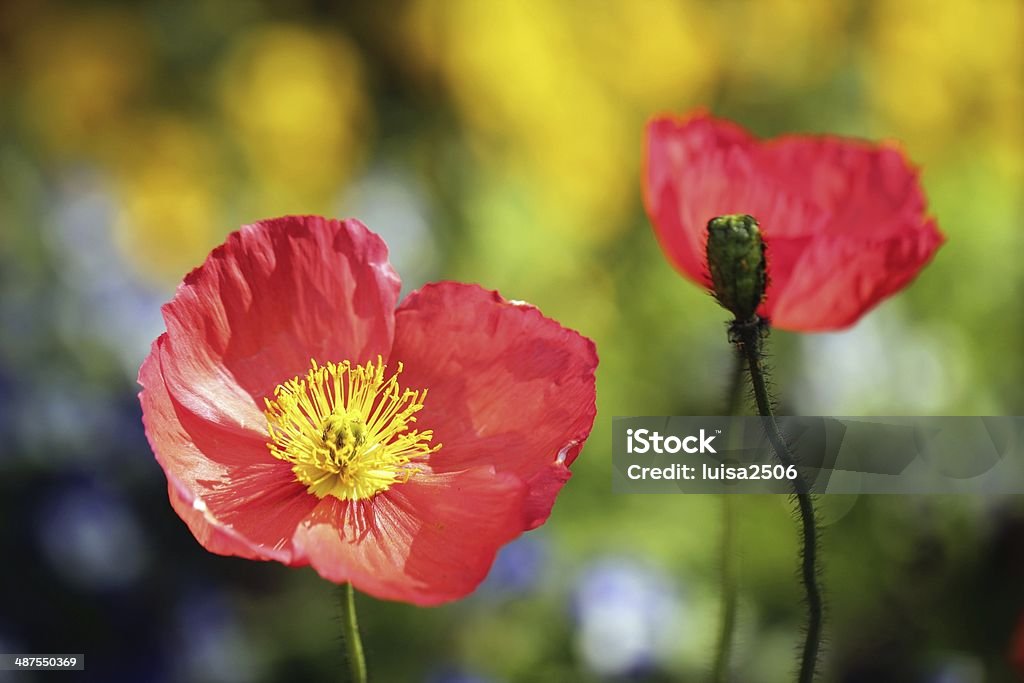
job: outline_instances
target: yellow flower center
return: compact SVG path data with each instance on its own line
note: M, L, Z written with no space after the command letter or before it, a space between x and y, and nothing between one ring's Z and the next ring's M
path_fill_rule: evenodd
M385 377L386 366L378 356L377 363L369 362L362 366L353 366L347 361L320 366L315 359L305 377L296 377L278 386L272 399L265 399L271 455L292 464L297 480L306 485L309 492L320 498L331 495L343 500L368 499L396 484L405 483L421 469L417 463L442 446L432 445L433 431L410 430L408 425L416 421L415 414L422 409L427 392L400 389L397 378L404 368L400 362L394 375Z

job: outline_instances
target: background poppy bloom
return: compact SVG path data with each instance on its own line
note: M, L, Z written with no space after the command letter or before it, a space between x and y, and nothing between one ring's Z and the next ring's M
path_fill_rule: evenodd
M934 221L925 214L925 199L915 171L897 148L837 137L788 135L761 141L736 125L700 112L683 119L662 116L647 125L644 179L644 202L660 243L672 264L684 275L708 288L710 284L705 254L706 228L709 219L726 214L751 214L761 223L767 247L769 281L766 298L758 312L779 328L800 331L821 331L847 327L880 301L910 283L944 240Z
M596 352L591 341L545 317L534 307L512 303L476 286L439 282L412 293L395 309L401 283L388 263L385 243L356 220L336 221L313 217L287 217L249 225L233 234L185 279L163 311L167 329L153 344L139 376L146 434L168 480L171 503L203 546L215 553L314 567L325 579L346 583L381 598L431 605L465 596L484 578L499 546L545 521L594 420Z

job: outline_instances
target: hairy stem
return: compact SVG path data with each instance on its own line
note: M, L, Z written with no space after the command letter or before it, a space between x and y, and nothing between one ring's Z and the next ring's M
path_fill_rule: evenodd
M802 553L801 572L808 612L807 625L798 681L802 683L811 683L814 679L821 636L823 616L823 603L817 575L817 563L818 539L814 508L809 488L802 474L798 473L793 483L801 524ZM765 376L762 359L762 345L767 329L756 320L744 323L735 322L730 330L746 361L758 411L763 418L769 440L782 465L788 467L796 463L775 418Z
M744 383L746 367L746 360L742 352L734 353L734 360L729 382L727 398L726 397L725 411L721 414L729 416L735 415L741 410L744 396Z
M355 592L352 584L348 583L343 587L342 604L342 615L344 639L349 670L349 682L354 683L367 683L367 672L362 644L357 621L354 597Z

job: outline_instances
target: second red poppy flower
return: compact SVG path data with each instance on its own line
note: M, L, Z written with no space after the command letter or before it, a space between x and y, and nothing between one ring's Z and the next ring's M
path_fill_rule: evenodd
M710 284L705 254L706 226L713 217L730 214L754 215L764 232L768 259L768 289L759 313L778 328L797 331L823 331L847 327L880 301L909 284L945 239L926 212L926 202L917 174L898 148L831 136L788 135L760 141L737 125L700 112L685 118L659 117L647 126L644 177L644 201L660 243L672 264L688 278L709 288Z

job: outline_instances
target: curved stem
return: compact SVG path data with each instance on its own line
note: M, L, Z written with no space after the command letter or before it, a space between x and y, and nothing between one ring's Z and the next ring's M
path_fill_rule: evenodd
M343 587L342 604L342 616L344 639L351 683L367 683L367 672L362 644L357 621L354 597L355 590L350 582Z
M722 505L721 556L721 622L712 679L715 683L726 683L729 679L729 667L732 651L738 600L738 576L736 551L735 504L731 494L720 494Z
M724 415L731 416L735 415L740 411L743 401L743 397L744 377L746 369L746 363L745 358L741 351L734 354L734 361L729 384Z
M802 474L798 474L793 484L802 527L802 551L801 574L808 610L808 619L798 683L811 683L814 677L820 643L823 617L823 603L817 575L817 531L814 508L809 488ZM735 339L746 360L759 414L764 418L767 435L780 462L787 467L796 464L775 418L762 363L762 344L765 331L757 320L745 323L735 323L732 328Z

